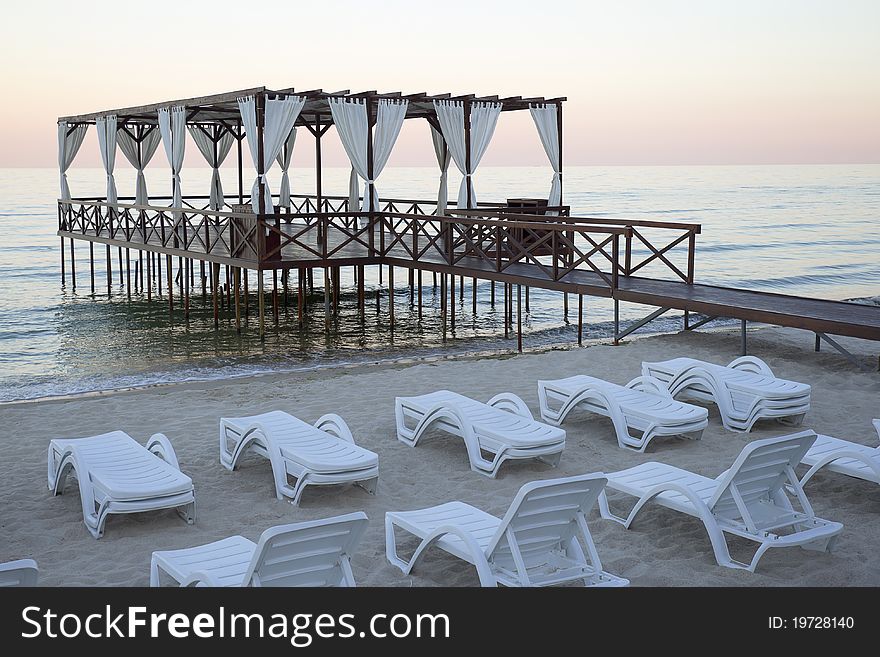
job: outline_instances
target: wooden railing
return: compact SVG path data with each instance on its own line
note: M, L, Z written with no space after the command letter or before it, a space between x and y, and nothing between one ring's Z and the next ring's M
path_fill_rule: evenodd
M559 215L535 215L488 204L475 210L450 210L451 216L434 216L434 202L390 199L380 201L381 213L348 212L345 197L322 197L321 206L327 210L318 213L316 199L309 195L294 196L294 207L271 215L210 210L194 207L207 202L208 196L188 197L182 210L154 204L143 206L121 202L110 206L102 199L78 199L59 203L59 232L166 248L218 257L232 258L270 266L295 249L299 259L311 260L400 258L418 262L428 261L495 273L509 273L522 264L530 265L533 273L552 281L561 281L578 270L591 272L608 286L616 287L618 276L645 275L646 268L659 269L692 285L694 278L695 239L700 230L699 224L568 216L568 207L559 207Z

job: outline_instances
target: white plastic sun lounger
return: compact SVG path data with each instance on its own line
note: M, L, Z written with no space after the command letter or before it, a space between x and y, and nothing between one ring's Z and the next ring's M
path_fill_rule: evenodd
M536 421L522 399L511 393L500 393L484 404L447 390L411 397L396 397L395 408L398 440L415 448L426 429L433 426L464 439L472 471L494 478L503 462L508 460L537 458L553 466L557 466L565 445L565 431ZM491 460L484 458L483 452L491 454Z
M817 435L809 430L792 435L755 441L745 447L730 469L713 479L662 463L650 462L622 471L608 474L608 488L636 497L638 501L625 520L611 513L604 492L599 501L602 516L620 523L629 528L637 514L647 502L654 501L661 505L699 518L707 530L718 565L754 571L760 559L768 549L794 546L830 552L843 525L816 517L793 470L814 441ZM733 560L729 554L724 532L759 542L759 546L749 565ZM797 499L802 511L796 511L786 494L786 483Z
M0 588L15 587L33 587L37 585L38 577L38 569L36 561L29 559L23 559L0 564Z
M278 499L288 498L297 506L303 491L307 485L330 485L352 482L375 494L378 477L378 456L373 452L358 446L344 420L336 414L323 415L313 426L283 411L274 411L247 417L219 419L220 463L229 470L234 470L245 453L250 449L270 460ZM297 481L291 486L288 477L294 477Z
M355 583L350 564L350 558L364 533L368 520L363 511L331 518L273 527L263 532L257 544L241 536L235 536L201 546L177 550L152 552L150 586L160 587L160 570L175 580L180 586L239 587L337 587L354 587Z
M94 538L102 537L108 514L136 513L174 507L189 525L195 520L195 500L192 480L180 471L176 456L171 444L163 434L157 433L150 438L146 448L120 430L92 437L72 439L52 439L48 451L48 488L56 496L63 491L69 471L73 470L78 481L85 525Z
M585 375L578 375L551 381L538 381L538 393L542 420L554 425L560 425L572 410L579 408L608 417L612 420L620 447L643 452L655 436L683 436L695 440L700 438L708 423L708 411L704 408L674 400L663 384L659 381L650 377L637 377L624 386ZM630 433L630 427L641 434L638 438Z
M579 580L590 586L627 586L629 581L604 571L585 519L607 482L601 473L529 483L521 487L504 517L500 519L466 503L455 501L416 511L386 513L386 557L405 574L409 574L426 551L433 545L476 566L481 586L543 586ZM422 540L409 561L402 560L397 553L395 527Z
M725 427L729 430L746 432L750 431L755 422L762 419L775 419L785 424L799 426L810 407L811 389L809 385L777 378L767 364L757 357L744 356L734 360L726 367L690 358L677 358L662 362L642 362L642 375L656 378L663 382L673 397L683 399L690 398L717 404Z
M880 446L872 447L824 435L819 435L815 443L802 459L801 463L810 467L800 481L802 487L817 472L823 468L853 477L880 484ZM880 419L874 419L873 424L880 437Z

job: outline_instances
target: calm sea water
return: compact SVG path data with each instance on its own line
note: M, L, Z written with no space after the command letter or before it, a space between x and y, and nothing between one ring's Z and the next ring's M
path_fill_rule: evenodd
M78 290L61 286L56 211L58 173L51 169L0 169L0 401L161 382L222 377L400 356L515 347L513 340L504 341L500 289L497 306L490 307L488 283L478 287L479 306L476 316L471 313L470 282L457 312L457 322L445 346L440 339L439 301L428 274L424 279L424 313L421 321L410 307L404 273L397 275L396 329L387 327L387 298L377 314L373 294L364 323L359 318L349 272L345 273L340 312L329 335L324 332L320 273L316 272L316 291L304 331L297 328L295 304L282 310L278 328L270 321L265 343L258 341L255 310L239 336L226 312L219 330L214 330L211 306L196 293L188 322L177 309L170 320L164 300L149 302L138 294L129 303L116 273L108 299L102 247L97 248L96 297L88 289L88 245L77 245ZM598 216L694 222L704 227L697 241L696 278L700 282L835 299L876 299L880 293L880 165L840 166L572 167L565 172L566 201L575 212ZM562 294L531 290L529 313L524 319L527 346L574 342L577 327L563 319ZM482 168L475 182L481 200L545 195L550 176L545 168ZM438 174L430 168L386 169L378 185L383 198L431 198ZM610 335L611 301L590 298L586 304L587 338L601 338ZM104 173L97 169L73 169L68 176L74 196L103 195ZM210 176L207 169L184 170L184 193L206 193ZM329 169L325 174L325 193L345 193L348 170ZM168 194L168 173L158 166L147 172L151 192ZM116 174L120 195L133 195L134 173L120 166ZM311 170L293 171L293 191L314 189ZM623 319L646 315L646 308L621 306ZM649 330L680 327L680 318L670 317ZM367 289L377 287L376 271L368 272ZM656 267L644 273L669 276ZM224 175L231 192L233 171ZM683 266L683 251L672 259ZM452 197L458 182L449 183Z

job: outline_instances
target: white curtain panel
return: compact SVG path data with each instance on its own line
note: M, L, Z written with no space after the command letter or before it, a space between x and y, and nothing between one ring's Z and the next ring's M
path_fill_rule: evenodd
M283 148L275 158L282 170L282 177L279 192L279 206L287 208L291 208L291 192L289 174L289 170L296 138L296 127L293 127L285 143L286 148Z
M530 104L530 112L536 126L543 147L553 170L553 176L547 205L556 206L561 204L561 170L559 164L560 147L558 129L558 109L556 105ZM550 211L547 215L557 215L558 211Z
M443 137L453 161L463 177L458 196L458 207L464 208L466 206L467 188L466 154L464 124L464 104L460 101L441 101L435 100L434 105L438 120L440 124Z
M445 142L443 135L431 125L431 134L435 155L441 172L437 200L437 209L436 214L439 216L445 215L447 206L448 194L448 170L451 159L450 151Z
M114 114L96 118L96 127L102 162L107 177L106 186L106 203L111 204L116 204L118 199L114 176L115 159L117 142L116 138L117 128L117 118Z
M181 105L169 108L161 108L158 112L158 121L164 149L172 172L173 196L171 206L177 208L181 208L183 204L182 199L180 172L182 168L185 150L186 116L186 108ZM175 219L179 218L179 213L175 213Z
M471 175L475 172L492 138L502 107L501 103L472 103L470 117L470 139ZM467 176L471 178L471 200L470 209L477 206L477 197L471 176ZM458 204L462 208L467 199L467 188L465 184L463 197L460 189Z
M361 99L329 98L329 103L334 123L344 148L352 166L349 184L349 198L348 205L349 211L354 212L359 206L359 195L358 176L368 181L367 152L367 136L368 126L366 110L366 101Z
M76 125L71 129L66 122L58 122L58 163L60 175L60 188L62 201L69 201L71 197L67 176L67 171L81 146L88 127L87 125Z
M234 139L233 135L225 128L212 127L212 130L223 130L218 137L216 133L212 136L200 126L189 126L189 132L199 151L212 168L212 176L210 186L209 208L218 212L224 208L225 199L219 170L229 153ZM216 137L216 151L214 137Z
M370 183L372 182L373 194L373 210L379 210L379 195L375 183L386 165L398 137L407 113L408 101L395 99L380 99L378 103L376 124L373 139L373 181L367 180L364 189L363 196L364 200L362 210L366 211L370 209L367 201Z
M124 128L120 127L117 132L117 141L120 149L128 161L137 171L135 205L149 205L149 200L144 170L153 157L161 140L161 136L159 130L155 128L149 128L143 135L139 154L138 149L138 142Z
M264 206L267 213L274 212L269 185L266 175L278 155L305 103L305 98L297 96L286 96L266 100L263 133L263 176L258 175L252 187L252 207L255 213L259 213L259 185L263 183ZM238 104L246 134L249 148L254 164L258 169L259 151L258 135L256 121L256 104L254 95L238 99Z

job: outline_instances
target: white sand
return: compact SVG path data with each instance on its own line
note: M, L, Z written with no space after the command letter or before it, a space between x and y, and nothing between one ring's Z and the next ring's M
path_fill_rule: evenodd
M93 397L0 407L0 419L5 435L0 470L2 486L0 561L29 557L38 560L44 585L147 585L151 550L191 546L239 533L254 540L268 526L362 510L370 516L370 525L352 567L359 584L375 586L478 585L473 568L438 551L428 555L412 577L405 577L384 559L384 511L417 508L458 498L501 516L519 487L528 481L589 472L618 470L649 460L664 461L714 477L728 466L749 440L792 432L776 422L763 422L748 436L724 431L713 406L702 442L658 438L644 455L618 449L609 420L574 412L567 423L568 443L557 470L538 462L507 462L496 481L470 472L462 441L436 432L414 450L395 440L393 397L447 388L484 400L505 389L521 395L537 415L536 380L586 373L622 383L639 374L640 362L684 355L725 363L738 355L738 335L699 333L647 338L617 347L603 346L518 356L324 371L301 375L275 375L224 382L179 385ZM828 472L817 475L806 488L818 514L846 525L834 553L826 554L793 549L769 551L755 574L717 567L702 525L694 519L655 507L642 515L631 531L593 515L590 525L606 569L630 579L634 585L880 585L880 486ZM164 431L176 448L182 468L195 482L198 518L194 526L186 526L172 510L109 518L104 538L95 541L83 527L78 490L74 479L63 495L53 499L46 487L46 449L49 438L92 435L120 428L144 443L153 432ZM307 488L300 509L275 499L269 462L253 456L234 474L218 464L217 428L219 415L248 415L278 408L311 422L326 412L339 412L348 422L358 442L380 455L380 483L376 497L352 486ZM812 352L809 333L771 329L751 334L750 351L766 360L778 375L813 385L813 407L803 426L865 444L877 444L870 420L880 415L880 374L859 372L839 355ZM751 543L739 540L732 542L733 556L750 556Z

